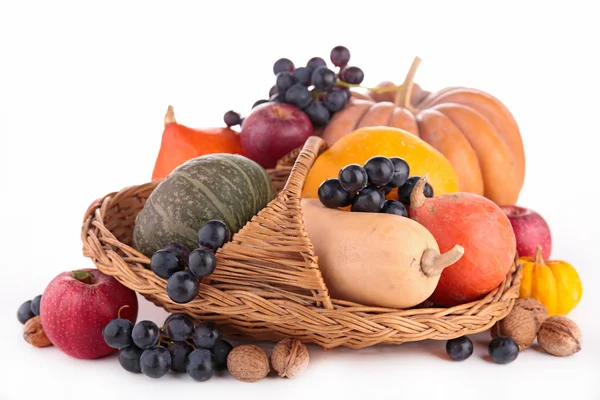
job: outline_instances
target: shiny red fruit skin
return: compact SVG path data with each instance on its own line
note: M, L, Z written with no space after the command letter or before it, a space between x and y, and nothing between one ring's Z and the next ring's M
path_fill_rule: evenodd
M114 278L104 274L96 269L82 269L81 271L89 271L93 277L93 283L89 284L79 281L72 276L72 271L63 272L54 278L44 291L40 308L40 317L44 331L53 345L69 356L81 359L94 359L108 355L117 351L106 344L103 337L103 329L111 320L117 318L119 309L126 305L130 306L121 310L120 316L135 323L138 312L138 302L135 292L121 284Z
M552 237L550 228L547 222L540 214L533 210L525 207L513 205L505 205L501 207L508 217L515 233L519 257L530 257L535 258L538 246L542 246L542 253L543 259L547 260L551 259L552 245Z
M443 271L439 282L430 300L437 305L449 307L478 300L494 289L503 281L513 264L516 252L516 239L511 225L505 213L494 203L482 196L470 193L452 193L426 199L425 205L417 209L409 207L409 217L426 227L432 234L438 243L441 254L447 252L456 244L462 245L466 252L457 262Z
M240 134L241 147L245 156L256 162L264 168L274 168L279 160L296 148L303 146L307 139L315 133L311 121L303 111L289 104L268 102L254 108L250 114L244 120Z

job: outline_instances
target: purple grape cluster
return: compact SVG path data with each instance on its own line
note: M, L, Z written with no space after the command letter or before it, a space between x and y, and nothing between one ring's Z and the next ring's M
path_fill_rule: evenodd
M192 250L179 243L172 243L157 251L151 256L150 269L159 277L167 280L166 290L170 300L180 304L189 303L197 296L200 286L200 280L209 276L213 273L216 267L216 251L231 239L231 232L224 222L217 220L209 220L198 230L198 247Z
M320 57L313 57L303 66L296 67L289 58L280 58L273 64L273 72L275 76L275 84L270 88L268 100L262 99L255 102L252 108L267 102L284 103L292 105L303 110L310 119L314 127L321 127L326 125L334 114L342 110L347 104L351 95L349 87L361 84L364 78L364 73L359 67L349 66L350 56L349 50L343 46L335 46L330 53L330 59L335 69L329 68L326 61ZM234 111L228 111L224 116L224 122L229 127L243 124L243 119L241 114Z
M419 180L420 176L410 176L410 166L402 157L373 156L364 165L354 164L347 165L340 170L337 178L331 178L323 181L318 190L318 195L322 204L329 208L339 208L351 206L350 211L355 212L375 212L387 213L407 217L408 213L406 207L410 205L410 196L416 184ZM433 188L427 182L424 189L424 195L429 198L433 197ZM386 200L386 196L393 190L397 190L399 200Z
M168 316L161 328L151 320L140 321L135 324L125 319L117 318L109 322L103 330L103 337L108 346L119 350L118 359L122 368L129 372L140 373L152 378L160 378L164 376L170 371L176 374L186 373L196 381L203 382L212 378L216 371L226 370L227 366L227 357L233 346L224 339L220 327L211 321L194 321L189 316L175 313Z

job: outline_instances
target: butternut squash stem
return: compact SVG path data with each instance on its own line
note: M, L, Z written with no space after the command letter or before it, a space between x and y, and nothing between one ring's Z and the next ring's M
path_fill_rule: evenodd
M418 180L413 189L410 196L410 208L416 209L421 208L425 204L426 198L424 194L424 190L428 179L428 174L426 174Z
M397 107L399 106L405 108L414 113L416 109L411 105L411 100L414 83L414 78L416 74L418 68L422 60L418 57L415 57L411 66L405 78L403 85L404 89L405 87L404 94L402 90L397 90L395 99L394 103Z
M455 245L452 249L442 255L436 249L426 249L423 253L421 260L421 269L425 275L431 277L440 275L444 269L456 263L464 254L464 248L459 245Z
M544 264L544 260L542 255L542 251L543 249L541 245L538 245L537 247L535 260L535 264Z
M166 126L172 123L176 123L176 120L174 114L174 110L172 106L170 105L169 105L165 115L164 118L164 125Z

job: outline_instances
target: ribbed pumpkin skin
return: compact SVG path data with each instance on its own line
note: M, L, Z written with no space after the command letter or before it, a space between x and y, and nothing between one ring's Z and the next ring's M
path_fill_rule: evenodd
M188 161L177 168L162 181L151 194L137 217L133 233L133 247L149 257L156 251L173 242L181 243L193 249L197 247L197 231L207 221L213 219L222 220L234 234L275 197L274 187L265 170L253 161L243 156L231 154L212 154L198 157Z
M331 146L342 137L359 128L373 126L389 126L399 128L414 134L430 144L448 159L458 175L460 183L460 190L485 196L500 205L509 204L516 204L524 181L525 171L525 156L519 128L509 110L497 99L485 92L467 88L447 88L433 94L422 90L415 83L410 109L394 105L394 92L362 94L353 92L353 97L345 109L335 114L323 131L322 138ZM388 86L385 81L377 86Z

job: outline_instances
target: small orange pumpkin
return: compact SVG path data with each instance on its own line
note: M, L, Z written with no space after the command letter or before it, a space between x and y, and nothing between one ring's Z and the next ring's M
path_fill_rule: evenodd
M459 177L461 191L483 195L498 204L516 204L524 180L525 168L525 156L519 128L509 110L496 98L482 91L460 87L446 88L434 94L423 90L412 81L421 60L416 58L402 86L392 87L390 91L370 91L367 95L352 91L353 97L345 109L335 114L323 131L322 137L330 146L343 136L359 128L371 126L388 126L400 128L420 137L444 155L451 163ZM393 86L392 82L382 82L377 87Z
M518 260L523 266L523 274L520 289L520 298L534 298L541 302L546 307L549 316L557 315L562 316L567 315L571 310L575 308L580 301L582 296L582 284L577 271L572 265L564 261L558 260L554 260L544 261L542 255L542 247L538 246L536 257L522 257Z

